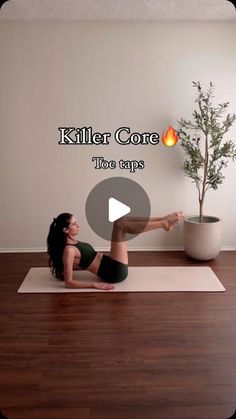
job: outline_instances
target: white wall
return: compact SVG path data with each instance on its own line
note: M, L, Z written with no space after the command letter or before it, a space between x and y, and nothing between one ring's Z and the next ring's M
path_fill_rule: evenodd
M1 172L0 183L1 191L0 214L1 219L0 250L44 250L49 223L60 212L68 211L74 213L81 222L81 240L90 241L96 248L107 248L109 243L96 236L87 223L84 209L87 195L97 182L109 176L126 176L140 183L146 190L150 198L153 216L183 209L186 215L197 212L197 197L195 186L182 174L183 152L179 145L169 148L162 146L120 146L111 141L110 146L58 146L58 126L92 126L97 132L113 131L124 125L138 132L155 131L161 134L169 124L176 126L176 120L182 117L190 118L194 105L195 91L192 87L192 81L200 80L206 87L211 80L216 86L216 103L231 101L230 112L236 111L236 28L234 23L181 22L175 23L125 23L7 22L0 22L0 76ZM225 171L226 179L216 192L211 190L207 195L205 212L224 218L223 237L223 248L236 247L235 221L236 199L232 188L236 181L236 164L231 163ZM181 248L183 243L182 230L176 229L169 233L159 231L147 233L129 242L129 248L152 249ZM124 170L106 171L94 170L91 159L95 154L110 159L130 158L145 161L145 169L132 174ZM236 140L236 125L227 137Z

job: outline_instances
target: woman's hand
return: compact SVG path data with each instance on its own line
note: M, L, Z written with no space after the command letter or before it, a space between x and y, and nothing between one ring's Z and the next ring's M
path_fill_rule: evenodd
M109 291L115 288L114 287L112 284L111 284L103 282L94 282L94 288L100 290L105 290Z

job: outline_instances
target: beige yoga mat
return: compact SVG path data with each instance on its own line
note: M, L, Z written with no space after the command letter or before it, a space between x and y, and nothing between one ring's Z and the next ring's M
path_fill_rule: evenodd
M128 278L124 281L115 285L114 290L108 292L222 292L226 290L210 267L129 267L129 271ZM36 268L31 268L26 276L17 293L57 293L80 292L107 292L99 290L86 288L80 289L72 289L66 288L63 281L56 280L51 274L49 268L45 267L40 267ZM96 279L95 275L87 271L80 271L74 273L74 278L83 280Z

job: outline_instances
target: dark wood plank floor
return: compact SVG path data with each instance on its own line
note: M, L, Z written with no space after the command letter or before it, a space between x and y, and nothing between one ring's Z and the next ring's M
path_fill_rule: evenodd
M183 252L130 252L130 266L163 266L210 266L228 290L224 293L123 293L17 294L17 290L29 269L34 266L47 266L47 254L0 254L0 289L1 295L0 318L1 339L0 346L1 359L0 380L0 409L10 419L214 419L225 419L231 416L236 408L236 333L235 329L236 299L236 252L222 252L214 261L202 263L188 259Z

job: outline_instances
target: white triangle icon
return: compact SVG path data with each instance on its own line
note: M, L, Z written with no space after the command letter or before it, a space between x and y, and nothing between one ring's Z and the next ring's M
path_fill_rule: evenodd
M131 211L130 207L126 205L114 198L109 198L108 209L108 217L110 222L113 222L118 219L127 214Z

